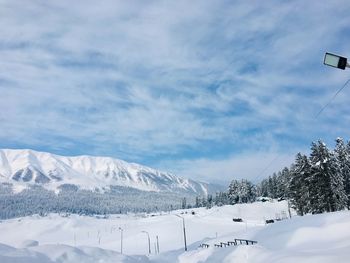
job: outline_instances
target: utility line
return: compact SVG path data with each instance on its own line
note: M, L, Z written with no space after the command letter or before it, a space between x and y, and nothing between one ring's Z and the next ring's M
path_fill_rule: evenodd
M342 86L333 96L318 112L314 117L315 118L312 118L316 120L324 111L333 101L337 96L350 82L350 77ZM280 158L280 155L278 154L258 173L258 174L254 179L254 181L261 177L271 166L274 162ZM223 77L224 75L228 70L233 63L234 61L234 59L230 61L229 62L220 72L220 77ZM223 80L219 80L219 78L215 78L217 79L213 82L215 86L216 85L218 84ZM214 73L213 71L209 73Z
M336 97L347 85L350 81L350 79L348 79L345 83L333 96L328 102L328 103L323 106L319 112L315 115L315 119L317 119L320 114L327 108Z
M332 102L341 91L349 84L350 80L349 78L345 83L333 96L320 110L314 117L313 119L317 119L322 113ZM254 179L255 182L259 177L263 175L265 171L269 169L274 162L278 159L279 159L280 155L278 153L261 171Z

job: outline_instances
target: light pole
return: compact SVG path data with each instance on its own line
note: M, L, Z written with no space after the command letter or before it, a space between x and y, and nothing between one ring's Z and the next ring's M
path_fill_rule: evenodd
M123 254L123 230L120 226L119 229L121 233L121 242L120 253Z
M159 255L159 242L158 235L156 236L157 246L157 252Z
M150 241L150 237L148 232L146 231L142 231L142 233L146 233L148 238L148 250L149 254L151 254Z
M187 251L187 246L186 235L185 222L184 217L183 217L179 215L176 214L174 215L182 219L183 223L183 227L184 241L185 251Z

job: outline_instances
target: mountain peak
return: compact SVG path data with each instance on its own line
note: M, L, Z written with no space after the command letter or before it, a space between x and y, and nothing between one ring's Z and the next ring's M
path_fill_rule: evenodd
M146 191L160 191L179 192L200 195L206 195L208 192L208 184L178 177L169 173L163 172L141 165L127 162L109 157L97 157L85 155L71 157L58 155L26 149L22 150L0 149L0 182L9 182L15 184L28 186L34 184L39 184L48 189L56 189L63 184L73 184L83 189L104 189L113 186L121 186L130 187Z

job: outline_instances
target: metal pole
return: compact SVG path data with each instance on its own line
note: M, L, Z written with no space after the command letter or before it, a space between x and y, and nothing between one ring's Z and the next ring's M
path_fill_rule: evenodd
M121 252L119 253L123 254L123 230L120 226L119 229L121 232L121 245L120 250Z
M182 219L183 221L183 227L184 241L185 251L187 251L187 244L186 235L185 222L184 217L180 216L175 214L175 216L176 216Z
M182 218L183 220L183 227L184 237L185 251L187 251L187 246L186 235L185 222L184 218Z
M292 216L291 213L290 205L289 198L287 204L288 204L288 208L289 218L291 219Z
M157 243L157 247L158 255L160 251L159 250L159 239L157 234L156 239Z
M148 249L149 247L148 251L149 249L149 254L151 254L150 240L150 237L148 232L146 231L142 231L142 232L147 234L148 240Z

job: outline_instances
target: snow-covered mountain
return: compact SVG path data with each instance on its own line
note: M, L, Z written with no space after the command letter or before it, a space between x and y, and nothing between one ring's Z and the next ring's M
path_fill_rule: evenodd
M107 189L111 186L121 186L130 187L146 191L155 191L178 192L200 195L208 194L208 184L178 177L169 173L163 172L133 163L128 163L124 161L107 157L101 157L83 156L69 157L56 155L49 153L30 150L20 150L2 149L0 152L0 182L6 182L14 184L18 188L22 188L32 184L38 184L48 189L56 190L60 185L67 184L73 184L78 186L83 189Z

